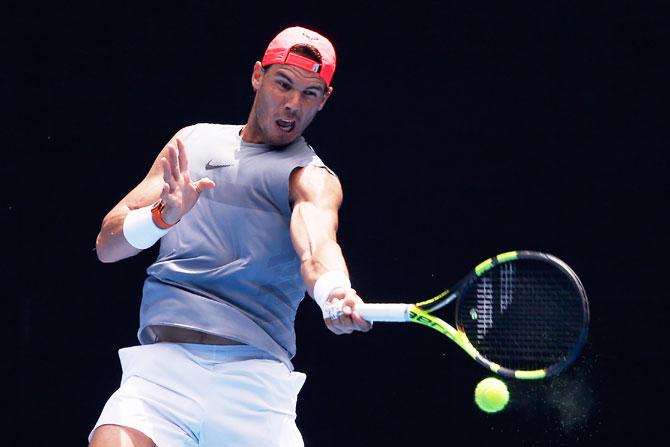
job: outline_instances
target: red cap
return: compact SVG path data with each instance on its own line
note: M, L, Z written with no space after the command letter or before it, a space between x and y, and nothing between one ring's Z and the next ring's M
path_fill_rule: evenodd
M325 82L329 87L335 71L336 63L336 55L333 45L323 36L313 31L300 27L291 27L282 31L272 40L268 46L261 62L263 67L273 64L289 64L318 74ZM290 52L291 48L297 45L304 45L315 49L321 56L321 64L303 56Z

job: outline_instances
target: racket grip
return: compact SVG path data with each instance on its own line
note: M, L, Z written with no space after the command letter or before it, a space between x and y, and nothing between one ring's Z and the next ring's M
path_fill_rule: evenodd
M409 320L409 309L413 305L401 303L362 303L356 305L356 312L364 319L371 322L375 321L386 322L405 322ZM324 318L329 318L335 320L343 314L342 307L342 300L332 304L326 304L323 313Z
M393 322L403 322L408 321L408 311L410 307L410 304L394 303L366 303L356 305L356 310L362 318L368 321Z

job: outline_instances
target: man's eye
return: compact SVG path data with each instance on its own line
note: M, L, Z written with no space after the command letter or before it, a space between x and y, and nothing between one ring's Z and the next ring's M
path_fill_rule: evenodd
M312 90L308 90L304 92L305 95L311 97L315 97L318 95Z
M286 82L281 80L279 80L276 82L280 85L279 86L286 90L290 89L291 86Z

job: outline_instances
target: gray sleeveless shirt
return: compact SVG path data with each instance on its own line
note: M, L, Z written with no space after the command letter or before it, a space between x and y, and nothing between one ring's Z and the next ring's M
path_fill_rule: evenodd
M269 353L292 368L290 360L296 352L294 322L298 306L305 294L305 286L300 274L300 262L293 247L290 236L289 175L295 168L310 165L325 166L302 137L285 147L274 147L243 142L239 135L242 125L196 124L183 139L186 147L191 178L197 179L207 176L216 182L215 189L203 191L196 205L161 239L158 259L147 269L148 277L144 283L138 338L143 345L156 342L152 326L161 325L184 327L236 340L259 348Z

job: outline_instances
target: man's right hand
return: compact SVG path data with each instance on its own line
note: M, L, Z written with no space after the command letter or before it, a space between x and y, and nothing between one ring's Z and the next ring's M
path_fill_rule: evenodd
M176 145L171 143L167 145L167 157L160 158L160 164L163 170L163 178L164 182L161 194L161 198L166 206L162 213L163 220L169 224L173 224L177 222L194 206L203 190L214 188L215 184L212 180L206 177L200 179L196 181L192 181L188 170L188 161L184 144L181 139L176 138Z
M355 331L367 332L372 328L372 324L361 317L355 309L357 304L362 304L363 300L358 295L354 289L347 289L340 287L333 290L327 302L331 305L341 300L342 309L342 313L337 319L325 318L324 321L328 329L332 332L338 335L343 334L349 334Z

